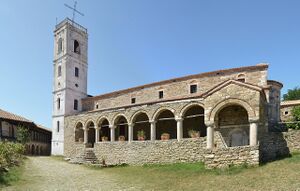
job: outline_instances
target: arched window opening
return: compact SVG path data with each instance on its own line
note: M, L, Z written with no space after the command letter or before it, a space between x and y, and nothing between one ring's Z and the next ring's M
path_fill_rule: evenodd
M249 145L249 129L250 127L247 110L243 107L239 105L230 105L220 110L216 116L215 123L217 126L217 128L220 132L224 140L229 147L240 146Z
M156 138L157 140L161 140L176 139L177 137L177 125L174 114L169 110L165 110L161 112L156 119L157 123L156 124Z
M75 129L75 142L78 142L83 143L84 141L84 135L83 124L79 122L76 126Z
M204 122L204 108L200 106L196 105L189 108L184 112L183 119L183 138L192 138L205 137L206 135L206 130L207 128Z
M76 40L74 40L74 52L78 54L80 54L80 46L78 41Z
M89 122L87 126L88 130L88 138L87 143L89 143L85 146L90 147L92 147L90 148L94 147L95 139L95 126L93 122Z
M99 142L105 142L110 141L110 135L111 137L110 133L109 122L107 119L105 119L101 122L100 123L99 125L100 129L99 138L97 138L101 141Z
M61 99L59 98L57 98L57 109L59 110L61 106Z
M78 110L78 100L75 99L74 102L74 110Z
M127 119L123 116L119 116L115 121L114 125L116 126L115 133L115 140L123 141L127 141L128 139L128 124Z
M237 76L237 80L241 82L246 82L246 78L245 74L240 74Z
M151 138L151 131L150 126L149 119L146 113L139 113L133 120L133 140L140 140L138 141L150 140Z
M59 38L58 43L58 51L57 51L59 55L62 51L63 47L63 42L62 38Z
M58 77L60 77L62 72L61 70L61 66L58 66Z

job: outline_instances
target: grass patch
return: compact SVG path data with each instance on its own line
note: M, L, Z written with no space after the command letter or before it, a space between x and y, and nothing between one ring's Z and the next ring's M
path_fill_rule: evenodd
M55 156L53 155L49 156L53 159L61 161L64 161L64 156L57 155Z
M7 172L0 173L0 188L3 187L12 185L13 183L18 181L18 179L19 181L24 170L24 167L22 163L20 166L15 166L9 169L9 171Z

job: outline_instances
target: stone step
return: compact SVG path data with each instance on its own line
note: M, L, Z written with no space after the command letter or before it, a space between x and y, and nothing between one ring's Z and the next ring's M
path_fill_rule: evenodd
M99 162L93 150L94 149L87 149L83 151L84 152L77 155L77 156L69 160L71 161L68 162L75 164L95 164L99 163Z

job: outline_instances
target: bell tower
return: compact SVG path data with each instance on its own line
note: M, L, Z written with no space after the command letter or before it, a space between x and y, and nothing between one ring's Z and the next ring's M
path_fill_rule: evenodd
M53 65L54 69L53 78L53 98L52 133L52 148L51 155L64 155L64 122L65 116L75 114L81 111L82 107L80 100L87 97L87 78L88 62L87 58L88 42L88 38L87 29L71 20L67 18L55 26L54 34L54 61Z

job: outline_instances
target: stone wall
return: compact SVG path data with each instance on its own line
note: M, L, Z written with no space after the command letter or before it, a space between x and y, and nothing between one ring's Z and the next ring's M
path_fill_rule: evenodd
M199 96L219 84L227 80L234 79L238 79L239 74L243 74L245 77L245 82L255 85L260 86L267 86L267 65L261 65L259 66L246 67L238 69L232 69L207 73L196 75L190 77L186 77L154 83L155 84L145 85L138 88L133 88L123 91L113 93L96 97L88 98L82 100L83 106L83 111L97 110L97 108L101 109L101 110L110 108L127 106L144 103L155 102L160 102L164 100L181 98L184 97L188 97ZM197 92L192 94L190 92L190 85L197 85ZM164 91L164 99L159 99L159 91ZM134 104L131 103L131 98L136 98L136 103Z
M291 152L300 152L300 130L297 130L289 129L288 132L284 132L283 135L284 139L285 139L288 146Z
M233 147L216 149L210 150L206 150L205 155L204 161L206 168L224 168L237 165L242 165L246 164L250 166L254 166L259 165L259 151L258 146L242 146L240 147Z
M112 165L123 164L123 163L131 165L156 164L176 163L185 162L198 162L204 160L204 156L206 145L206 138L201 138L199 139L185 139L181 141L174 140L164 141L134 141L130 143L126 142L107 142L99 143L95 144L94 153L95 151L96 156L101 163L104 159L107 165Z

